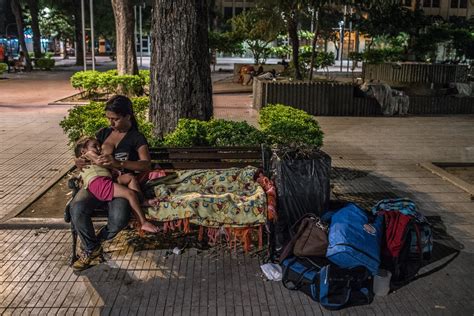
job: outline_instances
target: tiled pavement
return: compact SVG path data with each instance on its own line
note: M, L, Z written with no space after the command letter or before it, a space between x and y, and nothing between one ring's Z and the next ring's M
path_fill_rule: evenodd
M66 166L71 164L71 154L67 144L67 140L58 124L67 112L69 105L48 105L48 103L68 96L76 92L71 87L68 80L70 73L62 72L38 72L31 74L9 74L10 79L0 81L0 222L15 214L19 206L31 196L42 189L46 183L56 176L60 175L60 171Z
M80 314L187 314L238 314L305 315L338 313L325 311L302 294L287 291L278 283L264 281L259 270L259 256L228 253L224 248L202 251L192 248L179 256L165 257L166 249L141 250L124 241L124 237L107 246L108 261L82 273L75 274L67 266L67 258L70 245L67 230L52 230L45 232L32 229L0 231L2 258L0 262L0 310L5 313ZM428 215L435 225L436 240L434 261L421 271L427 272L441 265L442 269L415 281L386 297L377 297L371 305L348 308L339 313L384 315L417 314L446 314L471 315L474 311L474 272L473 204L466 193L415 164L420 161L460 161L464 147L472 145L474 126L473 116L452 116L446 117L390 118L319 118L325 132L325 150L331 154L335 171L333 178L335 196L369 205L378 198L390 196L409 196L415 200L424 214Z
M260 257L256 255L233 254L221 247L208 250L189 249L179 256L165 256L169 246L158 244L150 248L137 246L137 241L125 232L117 240L105 246L108 261L82 273L74 274L67 265L70 243L68 230L23 228L0 230L0 314L102 314L106 315L161 314L239 314L303 315L324 314L443 314L472 315L474 311L474 272L473 204L466 193L417 165L420 161L460 161L466 157L463 150L474 143L474 116L447 116L442 117L373 118L322 117L318 118L326 134L324 148L333 158L334 175L332 181L336 198L355 201L367 206L380 198L392 196L408 196L415 200L424 214L429 216L435 225L436 240L434 261L421 271L428 272L437 267L442 269L415 281L386 297L377 297L371 305L349 308L339 312L328 312L301 294L287 291L278 283L264 281L259 270ZM222 106L216 116L237 119L250 115L254 122L256 115L246 105L252 101L247 97Z

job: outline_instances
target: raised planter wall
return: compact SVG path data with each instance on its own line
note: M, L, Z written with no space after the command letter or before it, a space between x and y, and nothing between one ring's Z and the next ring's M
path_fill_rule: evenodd
M445 84L453 82L457 82L462 83L467 82L469 70L467 65L451 65L437 64L415 63L395 63L373 64L365 64L364 62L362 73L366 82L372 80L385 82L389 84L411 84L415 83L422 84Z
M258 109L267 104L280 103L304 110L313 115L346 115L344 114L336 114L337 112L349 110L353 104L353 86L349 84L318 82L279 82L256 80L254 82L254 107Z
M374 98L362 97L354 96L354 87L350 84L342 84L321 82L313 83L276 82L270 81L254 80L254 98L253 102L254 108L259 109L268 104L274 104L279 103L291 106L305 111L312 115L321 116L371 116L382 115L380 106ZM434 96L410 96L409 114L474 114L474 97Z

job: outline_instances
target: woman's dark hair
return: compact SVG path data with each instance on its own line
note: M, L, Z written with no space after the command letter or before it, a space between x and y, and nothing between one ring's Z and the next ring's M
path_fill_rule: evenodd
M133 110L132 104L131 100L127 97L122 95L114 95L106 102L105 111L109 111L121 116L130 115L131 125L132 125L131 130L138 130L138 124L134 115Z

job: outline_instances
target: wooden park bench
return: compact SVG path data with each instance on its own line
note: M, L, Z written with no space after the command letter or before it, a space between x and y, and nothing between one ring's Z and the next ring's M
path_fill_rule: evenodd
M270 151L263 145L260 147L202 147L151 148L150 151L152 163L152 169L161 169L165 171L192 169L222 169L227 168L252 166L263 169L264 174L268 176L269 172ZM77 233L71 221L69 213L69 206L72 199L79 190L79 182L77 178L71 178L68 183L69 188L73 191L72 197L66 206L64 220L71 223L72 243L71 265L77 258ZM92 215L93 221L103 221L107 219L107 210L103 209L95 209Z

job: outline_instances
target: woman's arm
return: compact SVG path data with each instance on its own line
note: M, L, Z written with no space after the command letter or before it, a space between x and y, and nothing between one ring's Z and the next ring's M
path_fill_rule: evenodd
M101 155L98 160L99 164L105 166L110 166L114 168L122 168L130 170L142 172L151 170L151 159L148 146L143 144L137 151L139 156L139 161L132 161L128 160L124 161L119 161L115 159L112 155Z

